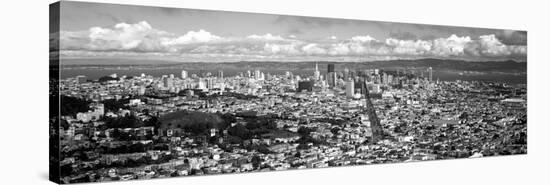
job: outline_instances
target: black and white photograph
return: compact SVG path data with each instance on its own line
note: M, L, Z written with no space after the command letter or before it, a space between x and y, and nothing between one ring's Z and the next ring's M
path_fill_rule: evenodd
M456 159L479 158L527 154L527 31L504 29L450 26L284 15L67 1L50 4L49 119L50 168L49 179L57 183L107 182L175 177L258 172Z

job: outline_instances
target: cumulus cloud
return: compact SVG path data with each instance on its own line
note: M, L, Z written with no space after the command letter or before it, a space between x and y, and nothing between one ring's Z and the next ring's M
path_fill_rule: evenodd
M301 53L296 49L296 45L294 44L276 44L266 43L264 46L264 51L265 51L269 54L286 54L293 55Z
M447 38L438 38L433 40L433 46L432 53L437 56L460 56L464 55L464 49L466 45L467 44L473 41L472 40L469 36L460 37L454 34Z
M247 36L247 38L251 39L260 40L268 40L266 41L275 40L285 40L284 38L278 35L273 35L269 33L262 35L258 35L254 34L254 35Z
M412 56L420 55L424 55L428 53L432 48L432 43L427 41L421 40L402 40L390 38L386 39L385 43L389 46L393 48L393 53L401 55L414 55Z
M503 56L525 56L527 52L527 46L515 45L505 45L493 34L490 35L484 35L480 36L478 40L471 42L466 45L466 50L470 55L479 56L491 57L496 58Z
M174 39L166 40L162 44L169 45L187 44L196 43L201 43L205 42L218 41L222 39L220 36L214 35L209 32L206 31L201 29L202 30L196 31L190 31L185 34Z
M355 36L350 39L351 41L362 42L366 42L377 41L376 39L368 35L364 36Z
M84 49L104 51L115 50L130 51L128 50L139 51L160 51L165 49L161 42L171 35L166 32L154 29L146 22L142 21L134 24L121 23L117 24L112 28L93 27L89 29L87 34L89 41L87 44L79 46Z
M358 35L343 39L333 36L319 40L303 40L291 34L287 38L269 33L258 35L254 34L243 37L226 37L217 35L206 30L192 30L180 35L156 29L147 22L143 21L131 24L127 23L120 23L110 27L93 27L87 30L79 31L61 31L58 38L60 45L61 55L72 56L116 56L122 53L140 53L158 56L179 56L192 57L201 56L234 57L247 58L243 56L258 58L305 59L320 59L324 57L350 60L354 58L359 59L383 59L431 57L442 58L455 58L473 60L526 59L527 45L513 45L504 43L501 38L503 33L498 33L476 37L452 35L442 38L420 39L403 39L390 37L380 40L367 34ZM509 32L508 37L522 33Z
M305 45L300 49L307 55L323 55L327 53L326 49L319 47L319 45L314 43L310 43L310 44Z

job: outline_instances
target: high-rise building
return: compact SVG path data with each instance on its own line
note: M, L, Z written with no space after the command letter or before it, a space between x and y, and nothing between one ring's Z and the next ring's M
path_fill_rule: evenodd
M165 88L172 88L173 86L173 80L172 78L164 77L163 80L163 84Z
M346 80L348 80L350 71L349 70L347 67L343 69L345 70L343 72L342 76L343 74L343 79Z
M203 78L199 78L198 85L198 89L207 89L207 88L206 85L207 87L205 80Z
M182 70L181 73L181 78L184 79L188 78L188 72L184 70Z
M214 87L214 82L213 78L207 78L206 82L207 80L206 88L209 89L213 89Z
M335 72L335 65L333 64L328 64L327 67L327 78L326 78L328 82L330 88L331 87L335 87L337 84L336 85L337 78L337 74Z
M219 69L217 77L219 78L223 78L224 76L223 72L224 71L220 70Z
M428 80L431 82L432 82L433 78L432 74L433 76L433 71L432 67L429 67L428 70L428 74L429 72L428 76Z
M335 70L335 65L333 64L328 64L327 67L327 73L335 72L335 71L334 68Z
M261 78L261 74L260 69L259 71L258 69L254 71L254 78L256 79L260 79Z
M346 84L345 87L346 87L345 91L346 93L346 97L350 98L354 97L355 93L354 82L355 84L355 82L351 80L347 80L345 84Z
M320 73L318 69L318 65L316 62L315 66L314 77L315 80L321 80L319 79L320 77Z
M251 71L249 70L247 70L246 77L249 78L252 76L251 73Z
M332 73L328 73L327 76L327 82L330 88L331 87L335 87L337 84L337 74L334 72L330 72Z

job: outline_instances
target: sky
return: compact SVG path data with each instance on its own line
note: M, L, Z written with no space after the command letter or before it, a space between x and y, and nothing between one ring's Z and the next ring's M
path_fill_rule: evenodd
M63 58L121 58L160 59L187 62L211 62L251 60L256 61L364 61L431 58L468 60L469 61L491 61L514 60L525 63L527 52L527 31L411 24L371 21L279 15L171 8L62 1L60 14L59 55Z

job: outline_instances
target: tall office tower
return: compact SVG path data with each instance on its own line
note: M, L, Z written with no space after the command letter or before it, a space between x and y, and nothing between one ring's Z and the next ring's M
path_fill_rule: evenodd
M374 69L375 76L376 75L380 74L379 73L379 69Z
M203 78L199 78L198 85L198 89L206 89L207 87L206 88L206 83Z
M428 69L429 77L428 77L430 82L432 82L433 78L432 80L433 77L432 74L433 76L433 71L432 67L429 67Z
M349 72L350 72L348 68L346 67L344 70L343 74L343 78L344 80L348 80L349 76Z
M252 76L251 73L251 71L249 70L247 70L246 77L249 78Z
M351 80L347 80L345 84L346 84L345 87L346 87L345 91L346 93L346 97L350 98L354 97L355 93L354 82L355 84L355 82Z
M384 84L388 84L388 77L387 73L383 73L382 78L382 83Z
M333 64L328 64L327 67L327 78L326 78L328 82L329 86L330 87L334 87L336 86L337 74L335 72L335 65Z
M170 74L169 77L173 79L175 77L174 74Z
M335 71L334 68L335 70L335 65L333 64L328 64L327 67L327 73L335 72Z
M181 73L181 78L184 79L188 78L188 72L184 70L182 70Z
M164 77L163 79L163 83L165 84L163 84L165 88L169 88L173 87L173 82L172 78Z
M336 86L337 84L337 74L334 72L330 72L332 73L327 74L327 81L330 88L331 86L331 88Z
M315 66L314 77L315 80L321 80L319 79L320 77L320 73L318 69L318 65L316 62Z
M214 82L213 78L207 78L207 82L206 87L208 89L213 89L214 87Z
M223 72L224 71L220 70L219 69L217 77L219 78L223 78L224 77Z
M260 70L256 69L254 72L254 78L258 80L259 79L261 78L261 74Z

